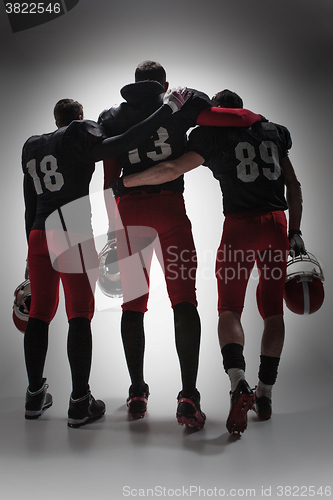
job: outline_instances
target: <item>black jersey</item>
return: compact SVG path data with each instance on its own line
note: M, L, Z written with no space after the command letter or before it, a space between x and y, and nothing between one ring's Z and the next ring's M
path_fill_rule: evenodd
M24 174L24 189L26 208L26 230L28 236L31 229L45 229L45 220L51 213L66 204L79 198L85 197L86 202L80 205L80 217L76 218L85 225L90 222L91 216L90 204L88 198L90 181L95 168L95 159L92 155L95 146L103 141L105 134L102 127L91 121L74 121L68 126L51 133L29 138L24 145L22 153L22 166Z
M164 160L172 160L180 157L185 152L187 138L186 133L190 128L195 126L198 115L204 109L212 105L207 95L198 91L190 89L193 93L191 97L178 112L169 117L150 139L141 144L138 148L131 150L128 154L118 157L119 163L123 170L124 176L143 171ZM146 81L127 85L121 91L121 95L127 101L101 113L99 120L108 135L112 136L123 133L130 127L144 119L161 106L163 102L164 87L155 81ZM183 175L177 179L154 187L154 189L159 189L183 192L184 188Z
M26 231L28 236L31 229L45 229L45 219L54 211L75 200L80 199L71 211L70 219L72 231L84 232L89 231L91 215L89 199L89 185L95 166L95 162L120 155L135 147L149 137L165 119L172 115L171 107L167 104L162 106L146 119L135 125L123 134L108 138L101 126L92 121L75 121L66 127L59 129L52 133L31 137L24 145L22 155L22 165L24 173L24 186L26 210Z
M238 213L256 211L262 211L287 210L287 205L284 193L284 178L279 161L287 155L292 143L289 131L283 126L268 122L258 122L247 128L236 128L198 127L191 132L187 150L197 152L205 159L204 165L209 167L215 178L219 181L223 196L223 208L224 214Z

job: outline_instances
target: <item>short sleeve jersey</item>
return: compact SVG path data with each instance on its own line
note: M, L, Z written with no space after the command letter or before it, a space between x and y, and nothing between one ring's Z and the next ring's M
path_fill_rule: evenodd
M119 163L123 170L124 176L143 171L166 159L171 160L178 158L185 152L187 139L186 132L192 127L196 126L197 117L203 109L212 105L207 95L192 89L188 89L193 91L192 95L179 112L173 114L165 120L163 124L150 139L144 142L137 148L117 158ZM99 120L109 137L114 136L122 133L135 124L145 119L163 104L164 89L158 82L146 81L127 85L121 90L121 94L126 101L115 107L101 113ZM157 189L170 190L176 192L184 192L184 179L181 175L178 179L153 187Z
M30 221L26 221L28 235L32 229L45 229L45 220L51 213L66 204L79 198L86 197L89 193L89 184L95 168L95 161L91 156L91 152L94 146L102 142L105 137L102 127L91 121L86 120L82 121L73 121L69 126L59 129L52 133L30 137L23 146L22 157L22 166L25 177L24 187L25 193L26 213L34 214ZM91 214L90 203L87 202L84 209L90 223ZM77 217L78 221L87 219L82 217Z
M282 170L280 166L280 160L286 156L292 144L290 134L286 127L269 122L257 122L253 126L245 128L236 128L198 127L191 132L187 150L196 152L205 159L204 165L208 167L219 182L223 195L223 211L225 215L244 212L286 210L287 206L284 193L284 179Z

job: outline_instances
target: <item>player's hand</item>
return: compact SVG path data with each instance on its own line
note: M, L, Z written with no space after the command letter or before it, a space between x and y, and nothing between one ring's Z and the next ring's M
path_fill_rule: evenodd
M125 193L127 189L124 185L123 181L123 177L118 177L120 178L112 179L110 182L110 187L112 190L115 197L118 197Z
M301 235L301 231L290 230L288 235L289 241L289 255L293 257L297 257L302 254L302 255L306 254L306 250L305 247L304 242Z
M174 113L180 110L183 105L190 98L192 94L191 90L190 92L185 86L184 88L178 87L177 89L173 89L168 91L164 96L163 100L165 104L169 105Z

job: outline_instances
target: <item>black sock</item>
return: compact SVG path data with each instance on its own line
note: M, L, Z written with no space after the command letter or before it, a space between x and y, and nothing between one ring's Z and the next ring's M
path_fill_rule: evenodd
M182 302L173 307L174 314L175 334L176 348L180 363L183 390L193 392L196 387L196 383L198 367L201 330L200 319L195 305L188 302Z
M260 381L267 385L273 385L276 381L280 359L279 357L273 357L262 355L260 357L260 363L258 376Z
M48 344L48 331L49 327L48 323L38 319L33 318L29 318L24 336L24 346L25 360L29 384L29 389L32 393L37 391L43 386L43 373Z
M243 347L241 344L233 343L229 343L224 346L221 351L223 358L223 365L226 372L231 368L238 368L245 371L245 359L243 355Z
M123 312L121 322L121 333L124 350L127 364L133 388L136 390L140 390L144 389L144 383L143 368L144 360L145 340L143 320L144 316L143 312L131 311L127 310Z
M92 338L90 320L86 318L73 318L69 320L69 325L67 345L67 350L72 378L72 399L78 399L86 395L89 388L89 379L91 366L92 350Z

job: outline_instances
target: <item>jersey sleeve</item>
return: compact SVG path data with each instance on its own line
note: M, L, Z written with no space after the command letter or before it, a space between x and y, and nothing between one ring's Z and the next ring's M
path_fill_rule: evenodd
M289 154L289 150L290 150L292 146L292 142L291 135L289 131L286 127L279 125L281 126L279 126L282 132L284 140L284 150L282 154L283 156L287 156Z
M23 186L23 190L25 206L25 225L27 240L29 239L29 235L36 217L37 201L37 194L33 182L33 180L28 171L26 165L25 153L25 149L23 146L22 155L22 167L24 175Z
M97 122L99 125L103 125L103 123L107 118L109 111L110 110L103 110L99 115Z
M98 124L102 126L106 133L107 137L110 137L118 134L114 134L115 126L115 121L113 113L114 111L112 107L111 109L107 110L105 110L101 113L100 114L98 118Z
M239 127L247 127L253 125L254 123L263 119L262 115L254 113L249 110L245 109L235 109L215 107L208 107L201 111L196 121L197 125L210 126Z
M191 151L197 153L205 159L204 165L211 155L213 150L212 138L212 134L209 133L209 128L203 127L197 127L190 133L189 138L187 145L187 152Z
M207 108L213 107L209 97L205 93L192 89L187 89L193 92L191 96L181 109L179 115L187 119L189 123L189 127L194 127L197 123L197 119L201 112Z
M163 124L163 120L169 118L172 114L172 110L169 105L165 104L149 117L141 122L135 125L123 134L105 139L102 143L95 147L92 152L94 161L98 161L109 158L117 157L137 147L141 143L150 138L157 129Z
M67 127L64 136L65 139L62 144L62 155L64 156L69 155L72 148L72 139L76 139L76 147L79 148L79 153L94 161L93 152L96 147L98 147L106 137L106 134L102 126L93 121L87 120L80 120L74 121Z

